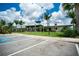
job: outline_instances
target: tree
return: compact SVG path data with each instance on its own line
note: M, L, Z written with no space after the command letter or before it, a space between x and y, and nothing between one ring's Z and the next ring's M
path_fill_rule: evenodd
M3 29L6 24L6 22L5 21L1 19L0 22L0 33L4 33L2 32L6 29Z
M10 30L11 33L13 28L13 23L11 22L8 23L8 27Z
M21 20L20 19L19 23L21 26L21 32L22 30L22 25L26 23L24 22Z
M72 22L74 25L75 23L75 28L76 28L78 35L79 33L79 3L71 3L67 4L69 3L64 3L63 6L64 10L69 12L66 13L68 13L68 17L69 16L73 19Z
M55 32L57 29L57 23L55 23L54 27L55 25Z
M38 26L41 33L41 21L40 20L36 20L38 21L34 21L39 24Z
M17 25L19 24L19 20L14 20L14 22L16 25L16 32L17 30Z
M19 20L14 20L14 22L16 25L19 24Z
M7 23L5 21L1 19L0 22L0 26L3 26Z
M47 10L45 14L44 12L44 18L47 22L47 23L48 35L50 35L49 24L49 20L51 16L52 15L48 14Z

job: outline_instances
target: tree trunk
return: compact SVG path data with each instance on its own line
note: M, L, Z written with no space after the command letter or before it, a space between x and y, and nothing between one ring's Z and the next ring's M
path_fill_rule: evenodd
M47 20L47 25L48 35L50 36L49 24L49 20Z
M22 24L21 26L21 33L22 31Z
M79 3L77 3L75 4L75 8L76 20L76 26L77 32L79 35Z
M39 23L39 28L41 33L41 23Z
M35 31L34 29L35 33L37 31L36 28L36 23L35 26Z
M16 33L18 31L17 28L17 24L15 29Z

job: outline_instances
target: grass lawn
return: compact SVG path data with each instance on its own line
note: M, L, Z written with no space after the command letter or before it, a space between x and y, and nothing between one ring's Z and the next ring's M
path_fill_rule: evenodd
M61 32L50 32L50 35L48 35L48 32L20 32L18 33L24 34L33 35L46 36L56 37L60 37L64 34Z

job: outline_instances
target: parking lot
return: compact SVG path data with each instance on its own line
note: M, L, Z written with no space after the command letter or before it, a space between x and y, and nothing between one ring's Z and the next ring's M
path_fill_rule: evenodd
M78 53L76 48L75 43L73 43L62 41L56 40L54 37L52 40L50 39L39 38L38 36L38 38L25 35L0 35L2 37L4 37L4 39L9 39L2 42L0 42L0 56L78 56Z

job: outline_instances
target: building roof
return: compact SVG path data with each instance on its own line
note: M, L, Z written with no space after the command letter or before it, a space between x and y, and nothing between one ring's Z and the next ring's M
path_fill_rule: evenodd
M72 24L68 25L55 25L58 27L68 26L72 26ZM33 27L38 26L42 26L44 25L28 25L25 27L30 27L28 26ZM53 26L48 26L50 27L55 27ZM43 26L45 27L47 27L47 26Z

